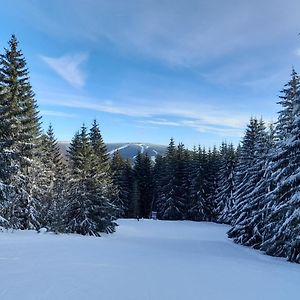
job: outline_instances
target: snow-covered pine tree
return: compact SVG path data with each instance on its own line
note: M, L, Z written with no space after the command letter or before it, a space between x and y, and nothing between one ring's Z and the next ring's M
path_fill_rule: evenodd
M240 237L235 238L245 245L255 248L260 248L264 235L264 228L268 211L266 208L268 204L268 198L267 196L270 191L272 185L270 168L269 167L269 160L270 156L274 150L274 129L272 124L271 124L267 133L264 145L260 142L256 147L261 149L261 154L257 158L252 169L256 170L257 178L260 176L260 180L256 183L255 187L252 191L250 190L248 195L249 203L247 208L249 212L246 217L239 225L239 233Z
M134 165L133 172L134 170L134 175L139 193L138 214L140 218L150 218L153 201L153 177L152 164L150 159L147 154L138 153L135 160Z
M300 130L300 79L297 73L293 70L290 80L283 90L280 103L283 107L283 110L279 112L279 116L276 128L276 132L278 139L270 160L270 165L272 189L267 198L268 202L266 207L267 215L264 231L264 238L261 249L266 251L267 254L277 256L285 256L291 261L300 262L300 253L299 242L300 230L299 226L300 222L300 192Z
M166 182L166 162L164 157L160 155L157 155L155 160L155 164L153 170L154 189L153 196L153 210L157 212L157 216L160 220L162 218L164 203L165 202L161 202L163 198L163 193Z
M199 147L197 153L194 149L192 156L192 164L193 168L191 171L191 176L190 199L190 207L188 213L188 219L196 221L204 221L208 220L212 208L208 205L206 196L204 182L205 184L205 166L207 158L206 150Z
M163 196L164 200L163 215L163 219L172 220L181 220L185 218L186 206L186 199L184 183L185 177L184 171L185 166L182 160L184 155L184 147L180 143L176 150L173 139L171 139L170 143L167 150L166 161L166 185L164 189Z
M192 197L195 195L194 186L194 179L196 176L199 165L198 162L198 151L196 147L195 145L189 155L189 161L187 170L188 174L189 189L188 194L189 194L189 198L187 204L186 220L187 219L193 219L193 217L191 214L191 210L194 205L193 201L191 200L195 198L196 197Z
M68 171L55 137L52 125L50 125L46 133L42 135L41 157L44 168L44 172L40 176L40 181L43 193L40 197L40 220L41 226L57 232L64 232L64 225L61 218L67 205L65 198L67 189L68 175Z
M183 218L184 201L181 197L177 197L177 193L176 189L177 183L176 173L177 169L177 150L173 138L171 138L164 160L164 166L165 174L163 174L163 180L164 186L161 185L157 200L158 206L158 217L162 219L174 220L178 220Z
M123 214L118 216L127 218L131 217L135 217L136 213L135 210L135 206L132 202L133 177L132 166L128 160L124 160L122 156L120 155L119 151L114 152L110 162L110 167L112 175L112 179L115 186L118 192L118 198L123 206Z
M232 198L232 209L226 213L226 217L230 224L235 224L238 219L239 213L239 209L243 206L242 199L245 194L247 194L248 190L249 179L250 175L249 170L253 164L254 158L255 147L255 143L258 131L259 125L259 121L255 118L251 118L249 123L247 126L245 134L242 140L242 144L239 149L238 154L238 158L235 175L234 177L235 191Z
M255 136L253 146L253 153L252 164L247 171L247 176L245 176L243 183L244 186L239 195L239 200L236 204L235 210L232 221L233 227L229 230L228 235L229 237L234 239L235 242L249 246L258 247L262 240L262 230L264 219L263 206L264 202L264 198L268 191L267 188L265 175L267 163L267 156L270 148L268 135L263 120L254 120L253 125L254 125L253 129L255 132Z
M208 206L211 207L211 212L207 219L210 221L215 221L217 217L215 213L216 211L216 205L217 205L215 200L217 187L218 173L220 165L220 156L218 151L216 147L214 146L212 152L210 149L208 152L207 156L207 160L204 166L205 173L204 182L205 198L207 199L206 201Z
M234 175L236 164L236 153L233 144L222 143L220 151L220 168L218 174L218 185L215 199L216 205L216 211L215 215L217 216L217 221L223 223L228 223L226 216L228 211L232 209L232 198L234 190Z
M126 189L126 194L123 201L125 209L124 210L124 217L127 218L131 218L136 217L137 205L138 204L134 201L133 192L134 173L133 170L132 165L129 159L126 159L123 174L124 182L126 186L125 191Z
M83 125L80 132L76 133L71 143L68 153L71 171L71 178L68 193L68 198L69 204L66 213L66 231L87 235L100 236L101 232L105 232L112 233L115 229L115 222L116 208L110 201L107 195L107 187L101 183L102 175L98 173L99 167L97 161L94 160L93 149L87 132L87 128Z
M125 210L124 204L118 193L117 187L114 183L112 177L112 173L110 167L110 163L109 154L107 153L107 149L102 137L100 130L99 125L96 120L94 120L91 128L89 134L89 138L92 151L92 155L93 165L97 174L98 179L101 185L102 185L103 191L109 202L114 205L117 210L115 216L120 217L124 215L124 208Z
M29 73L26 67L26 61L22 53L18 48L18 42L15 36L13 35L4 54L0 55L0 84L1 88L0 105L1 106L0 113L1 126L0 135L0 157L1 171L0 177L5 191L1 194L1 202L5 209L5 218L9 223L10 227L24 229L35 229L39 227L37 212L38 202L35 197L35 193L38 188L38 175L42 169L39 159L39 148L40 126L36 102L34 96L29 80Z

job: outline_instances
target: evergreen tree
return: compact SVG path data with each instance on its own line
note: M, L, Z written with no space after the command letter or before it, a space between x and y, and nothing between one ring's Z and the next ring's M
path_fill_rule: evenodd
M205 194L204 189L204 163L206 159L206 153L204 149L203 150L199 147L197 153L195 148L192 155L192 165L191 176L190 203L190 207L188 213L188 218L191 220L198 221L207 220L207 214L210 214L210 208L206 204Z
M234 239L235 242L250 246L254 246L257 247L262 238L261 232L262 218L263 216L261 212L262 208L262 198L267 192L265 182L266 158L269 150L269 146L267 143L268 139L264 123L262 120L253 119L250 132L253 133L254 143L252 144L253 150L252 165L247 169L247 173L243 181L243 187L240 187L238 195L236 194L239 200L236 204L232 222L233 228L228 232L228 236Z
M162 218L169 220L179 220L184 219L185 215L186 207L186 199L184 183L185 178L184 173L184 164L182 160L184 155L184 147L181 143L176 150L173 138L171 140L167 150L166 161L166 186L165 186L161 201L163 202L163 211Z
M39 224L37 216L38 201L35 197L36 189L38 189L38 175L42 170L43 167L39 160L39 148L40 126L36 102L34 96L29 80L29 73L26 67L26 61L22 53L18 48L18 42L15 36L13 35L4 54L0 55L0 120L1 124L0 135L0 179L2 182L4 190L1 196L1 206L6 208L4 210L5 218L11 227L23 229L31 229L38 228Z
M267 197L268 202L265 209L267 212L267 217L265 222L263 243L260 248L271 255L288 257L292 261L300 262L300 252L298 239L299 235L299 225L300 221L299 214L299 210L300 200L299 196L300 174L299 170L300 160L300 134L300 126L299 122L300 118L300 79L296 72L293 70L290 80L283 90L280 103L284 109L280 112L276 128L276 132L278 139L271 157L269 167L271 175L270 182L271 190Z
M117 210L117 217L124 216L124 204L122 200L119 196L117 188L113 181L112 174L110 167L109 155L108 155L106 146L103 140L100 130L99 125L96 120L94 120L91 128L89 134L89 139L92 152L92 158L94 171L97 175L100 182L107 198L108 198L109 202L113 204Z
M101 232L113 232L115 229L115 221L116 207L111 203L107 193L107 187L100 182L103 178L101 173L98 173L98 165L94 158L93 150L86 127L83 125L80 132L75 134L70 146L68 153L71 166L71 177L68 195L69 206L66 212L66 231L87 235L100 236Z
M190 196L190 208L188 213L189 219L196 221L211 221L213 214L213 207L212 202L210 197L211 187L210 185L212 177L209 177L213 174L214 170L209 170L211 161L210 163L209 159L208 154L204 148L199 147L197 154L194 152L192 156L193 158L193 169L191 172L192 177L191 181Z
M153 170L153 180L154 184L153 197L153 206L152 210L157 212L157 216L160 220L162 217L162 212L164 204L164 203L161 202L163 198L163 193L165 185L166 173L166 166L165 159L162 155L157 155L155 160L155 164Z
M139 194L138 209L138 216L142 218L149 218L151 214L152 207L153 201L153 177L151 160L147 154L138 153L135 160L134 167L134 177L135 177Z
M118 216L128 218L136 216L135 206L132 202L133 178L133 171L130 163L128 160L124 160L118 151L113 153L113 155L110 164L112 175L112 179L115 186L118 192L118 197L123 206L123 213Z
M236 155L234 147L232 144L223 143L221 147L220 153L221 157L220 162L220 167L218 175L219 179L218 180L218 184L216 196L215 200L217 207L216 213L218 222L227 223L228 221L226 217L227 211L232 209L232 198L234 190L234 175L236 163Z
M62 222L61 217L67 204L66 205L65 199L67 186L68 172L55 137L52 125L50 125L46 133L42 137L42 154L41 154L44 167L44 172L40 176L40 180L42 187L43 194L39 196L41 200L40 217L41 226L48 228L55 231L64 231L64 225Z
M220 165L220 158L219 153L215 146L214 146L212 152L210 149L208 152L207 156L207 160L204 166L205 177L204 178L205 182L204 183L205 196L207 205L210 207L210 213L208 216L208 220L211 221L215 221L217 216L215 215L216 209L216 199L215 201L217 187L218 173Z
M250 188L254 187L250 185L250 181L249 179L251 175L249 172L250 168L253 166L254 160L255 144L257 136L260 130L259 121L255 118L251 118L242 141L242 145L239 151L237 164L235 176L235 191L233 195L232 200L233 205L231 210L227 213L226 217L231 224L235 224L238 219L239 214L239 210L244 204L245 196Z

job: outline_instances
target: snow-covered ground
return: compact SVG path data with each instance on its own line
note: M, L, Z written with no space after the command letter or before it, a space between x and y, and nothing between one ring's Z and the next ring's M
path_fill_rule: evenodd
M257 300L298 299L300 294L300 265L292 264L281 259L269 257L258 252L235 244L226 238L227 226L210 223L153 221L149 220L119 220L120 225L115 234L98 238L75 235L57 235L49 233L22 232L0 233L0 298L5 300L14 299L30 300L49 299L69 299L138 300L159 299L164 300L175 299L186 300L190 299L201 300L218 299L239 300L253 299Z

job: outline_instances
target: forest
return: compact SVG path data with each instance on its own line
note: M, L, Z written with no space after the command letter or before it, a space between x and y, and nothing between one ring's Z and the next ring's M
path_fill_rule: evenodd
M30 80L25 58L19 47L17 38L13 35L0 58L0 224L2 228L39 230L43 228L58 233L75 233L86 235L99 236L103 233L113 233L116 229L116 219L121 218L150 218L153 211L157 212L158 220L184 220L217 222L231 225L228 235L234 242L264 251L268 255L284 257L290 261L300 263L300 78L294 69L282 90L278 102L280 108L277 121L273 124L266 124L263 119L252 117L238 146L224 142L220 147L206 148L202 146L189 150L181 143L177 144L171 139L165 155L156 157L155 161L145 154L139 153L133 162L126 160L116 151L110 158L101 134L100 126L95 119L88 128L85 124L75 133L65 159L60 152L54 130L51 124L45 133L42 129L42 120L39 113L37 101Z

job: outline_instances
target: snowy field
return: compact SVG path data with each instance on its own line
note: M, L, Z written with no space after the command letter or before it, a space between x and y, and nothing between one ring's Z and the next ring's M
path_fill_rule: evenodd
M298 299L300 294L300 265L292 264L281 259L269 257L258 252L235 244L226 238L227 226L207 223L154 221L150 220L119 220L120 225L115 234L98 238L75 235L60 235L30 232L0 233L0 299L8 300L13 299L31 300L48 299L71 299L136 300L159 299L163 300L176 299L215 300L225 299L232 300L261 299L265 300L288 299Z

